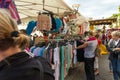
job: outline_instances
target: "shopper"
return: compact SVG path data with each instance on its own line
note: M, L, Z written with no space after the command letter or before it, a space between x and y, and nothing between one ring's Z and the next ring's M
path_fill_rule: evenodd
M106 38L105 31L103 31L102 34L102 38L101 41L102 39L102 44L106 45Z
M111 60L109 60L109 68L111 74L113 71ZM109 50L110 44L113 40L114 39L110 39L107 45L107 46L108 52ZM109 57L110 56L110 52L107 53L109 53Z
M107 44L109 42L112 37L110 29L107 33L107 37L106 35L107 39Z
M119 80L120 78L120 32L119 31L115 31L113 32L112 33L112 41L110 41L108 48L108 49L110 53L110 54L109 58L112 64L113 71L114 79L115 80Z
M101 35L97 34L94 36L97 38L98 44L95 52L96 56L95 54L95 60L94 65L95 75L99 75L99 65L98 60L100 56L101 58L101 51L100 46L102 43L101 38L100 40L100 36Z
M29 56L25 51L24 53L22 49L28 46L29 45L29 41L28 36L19 33L17 27L16 22L12 19L10 15L6 10L2 9L0 9L0 80L54 80L50 66L46 60L40 57L33 57Z
M85 69L87 80L95 80L94 70L94 66L95 54L95 50L97 46L98 43L96 38L93 36L93 32L88 32L89 39L86 41L88 42L86 42L82 45L79 46L75 49L85 48L85 52L84 54L85 60L84 58L85 64Z

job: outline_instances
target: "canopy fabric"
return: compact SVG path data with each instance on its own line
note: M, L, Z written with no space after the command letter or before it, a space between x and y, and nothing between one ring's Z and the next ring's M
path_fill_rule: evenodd
M43 8L43 0L14 0L17 7L17 9L19 13L21 19L28 17L37 17L38 13L42 11L44 11ZM62 0L44 0L45 4L44 2L44 8L57 14L60 14L65 12L66 11L71 11L72 9Z

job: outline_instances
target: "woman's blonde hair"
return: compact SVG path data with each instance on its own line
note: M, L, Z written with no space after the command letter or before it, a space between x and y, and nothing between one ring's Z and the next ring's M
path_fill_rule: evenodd
M115 36L120 37L120 32L118 31L113 31L112 34L112 36Z
M21 48L24 48L28 46L29 44L29 40L28 36L27 36L23 34L18 34L18 37L11 37L11 33L15 31L18 31L17 25L16 21L12 18L9 12L5 9L0 9L0 50L5 50L11 47L18 46Z

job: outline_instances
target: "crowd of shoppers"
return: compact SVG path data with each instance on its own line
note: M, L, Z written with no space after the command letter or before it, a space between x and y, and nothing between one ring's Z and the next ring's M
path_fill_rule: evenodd
M100 49L100 45L103 44L105 45L107 50L109 54L109 66L111 74L113 71L114 80L119 80L120 78L119 79L120 75L120 54L119 56L120 52L120 33L119 31L115 31L111 32L109 30L107 34L106 35L103 31L100 35L100 33L93 34L93 32L87 32L87 39L85 36L85 40L86 40L83 45L78 46L76 49L83 48L84 48L84 57L85 69L87 80L95 80L95 75L99 75L99 64L98 62L100 56L101 58L101 52L102 52L101 50L103 49Z

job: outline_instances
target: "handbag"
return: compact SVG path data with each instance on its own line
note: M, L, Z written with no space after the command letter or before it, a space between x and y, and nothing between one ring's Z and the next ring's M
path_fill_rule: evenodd
M101 49L99 47L99 45L98 45L95 50L95 56L100 57L101 57Z

